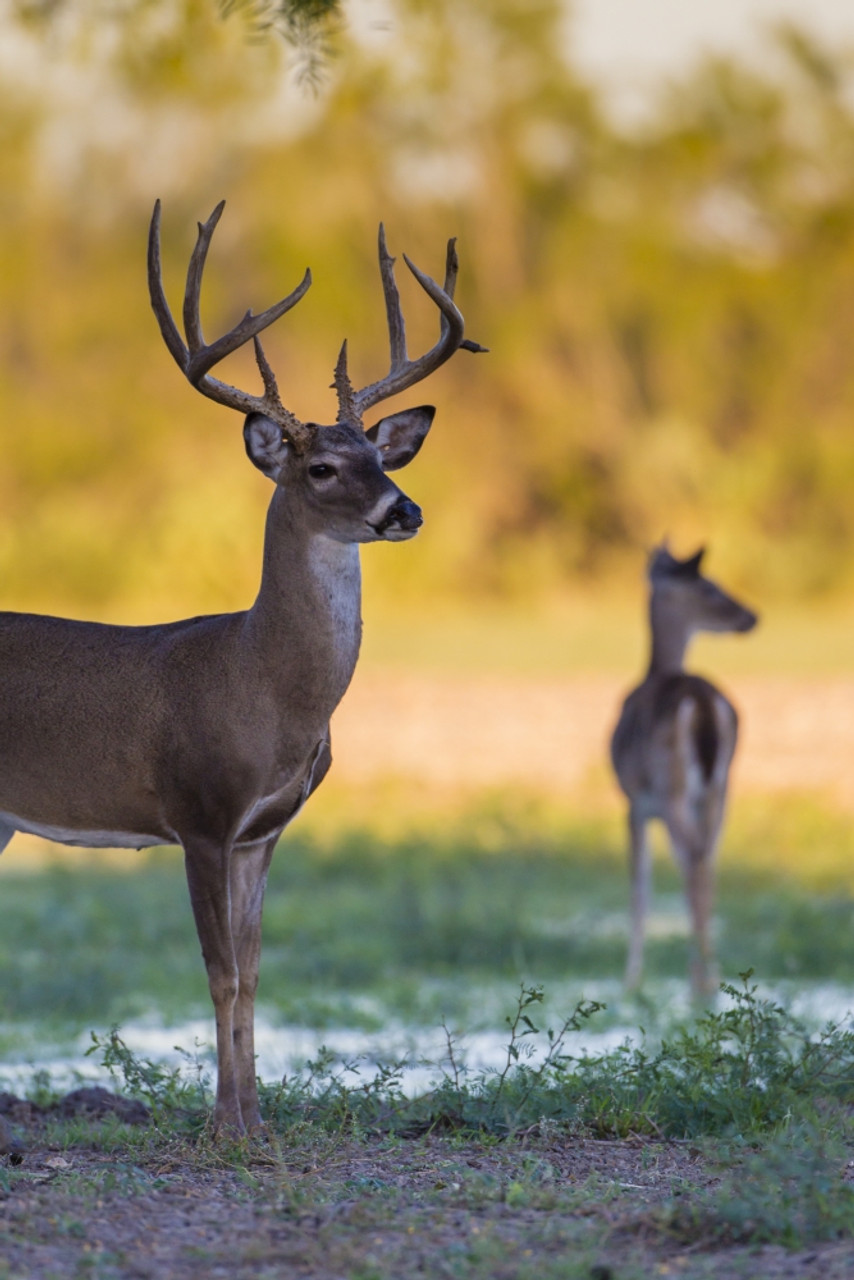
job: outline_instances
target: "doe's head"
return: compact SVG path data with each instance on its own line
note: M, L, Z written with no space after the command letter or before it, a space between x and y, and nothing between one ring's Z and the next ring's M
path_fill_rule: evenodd
M648 576L654 601L678 618L691 634L698 631L747 633L758 623L758 615L700 571L706 548L701 548L682 561L673 556L666 543L661 543L651 554L648 566Z

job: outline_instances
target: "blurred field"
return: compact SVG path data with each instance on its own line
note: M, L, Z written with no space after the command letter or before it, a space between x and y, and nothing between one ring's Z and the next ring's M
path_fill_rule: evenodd
M645 657L644 605L639 587L634 600L630 591L595 603L587 597L549 613L463 613L372 617L368 605L363 660L333 724L334 776L338 782L362 787L392 775L436 790L470 792L492 786L548 794L580 809L608 810L617 799L607 767L607 743L622 697L640 676ZM688 665L722 684L740 709L743 730L734 775L734 794L807 793L849 813L854 812L854 616L845 612L816 616L805 609L789 616L770 613L750 638L700 637L689 653Z
M535 790L600 807L609 733L628 682L610 674L552 678L410 674L361 673L335 719L335 767L338 780L362 786L391 775L419 780L426 786L472 791L485 786L517 787L524 792ZM854 677L747 677L739 681L736 698L742 714L742 736L733 784L739 793L813 792L854 814L854 777L852 737Z
M354 378L368 382L387 366L387 338L375 257L377 222L385 220L391 248L438 274L447 237L459 236L459 296L470 336L491 348L488 357L461 353L423 389L439 409L431 439L404 482L428 515L423 537L370 569L371 594L389 606L448 597L459 606L536 602L555 591L630 581L645 547L668 530L680 548L708 539L731 587L787 602L851 598L854 579L854 373L849 355L854 274L854 118L850 55L789 27L770 35L762 68L731 57L687 65L654 97L643 132L626 136L609 121L600 90L574 67L568 5L489 0L388 0L386 22L348 27L316 98L288 83L278 42L249 40L239 15L221 22L216 5L157 0L134 6L18 5L0 32L3 197L0 201L0 435L0 576L4 605L135 621L246 604L257 582L265 482L243 461L238 422L188 389L162 344L145 294L144 243L154 196L162 196L165 288L176 305L197 219L228 197L203 289L203 319L210 335L291 288L310 264L316 281L303 304L270 333L268 353L290 409L307 419L327 421L331 369L342 338L350 337ZM399 262L411 351L433 341L435 318ZM232 357L222 376L257 386L251 358Z

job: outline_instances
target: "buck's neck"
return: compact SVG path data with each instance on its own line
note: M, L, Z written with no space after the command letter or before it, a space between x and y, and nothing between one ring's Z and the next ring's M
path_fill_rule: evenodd
M259 649L269 671L281 681L297 688L305 698L316 688L319 699L331 703L329 715L348 686L358 657L361 635L361 577L358 545L339 542L323 534L306 532L299 508L283 489L277 487L268 511L264 547L262 578L258 596L247 616L247 630L256 653Z
M678 673L684 670L685 653L692 633L689 625L678 605L653 590L650 601L651 649L648 676Z

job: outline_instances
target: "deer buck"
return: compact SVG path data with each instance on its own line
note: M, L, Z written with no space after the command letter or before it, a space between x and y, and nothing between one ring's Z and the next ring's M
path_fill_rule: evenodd
M136 628L9 613L0 615L0 666L3 688L0 722L0 850L18 830L67 844L137 848L175 843L183 848L189 893L215 1010L218 1069L214 1127L240 1133L260 1126L254 1055L254 1001L258 977L262 904L272 852L283 830L323 779L331 762L329 722L352 677L361 641L359 543L409 540L423 523L420 510L386 475L414 459L431 425L435 409L425 405L386 416L366 431L361 420L368 409L425 379L459 349L485 350L464 338L464 321L453 300L458 266L454 240L449 241L443 287L405 259L412 274L440 312L440 338L422 357L409 359L400 300L382 226L379 232L379 260L392 351L388 375L357 391L348 377L346 341L334 372L338 417L331 426L301 421L285 408L257 335L299 302L312 282L309 271L293 293L257 316L249 311L233 329L206 345L199 314L201 281L209 247L224 201L200 227L187 274L181 337L163 291L160 260L160 207L156 202L149 232L148 273L151 302L166 345L190 383L204 395L245 415L243 434L249 458L275 485L267 516L260 589L249 610ZM211 376L212 366L252 339L264 394L249 394Z
M648 569L650 589L651 658L645 680L626 697L611 743L611 759L620 785L628 800L631 887L630 938L626 973L627 987L638 987L642 975L644 924L649 895L650 859L646 829L649 819L663 820L683 877L693 933L691 992L697 1001L715 992L717 982L709 919L713 901L714 854L724 815L729 770L737 742L738 720L736 710L720 690L703 678L683 671L687 643L695 632L748 632L757 624L757 616L700 573L703 549L681 562L663 544L652 553Z

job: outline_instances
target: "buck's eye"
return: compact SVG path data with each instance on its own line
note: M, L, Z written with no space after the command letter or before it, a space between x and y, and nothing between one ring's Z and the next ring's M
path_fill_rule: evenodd
M318 463L310 465L308 469L309 475L314 478L326 478L331 476L335 473L333 467L327 464Z

